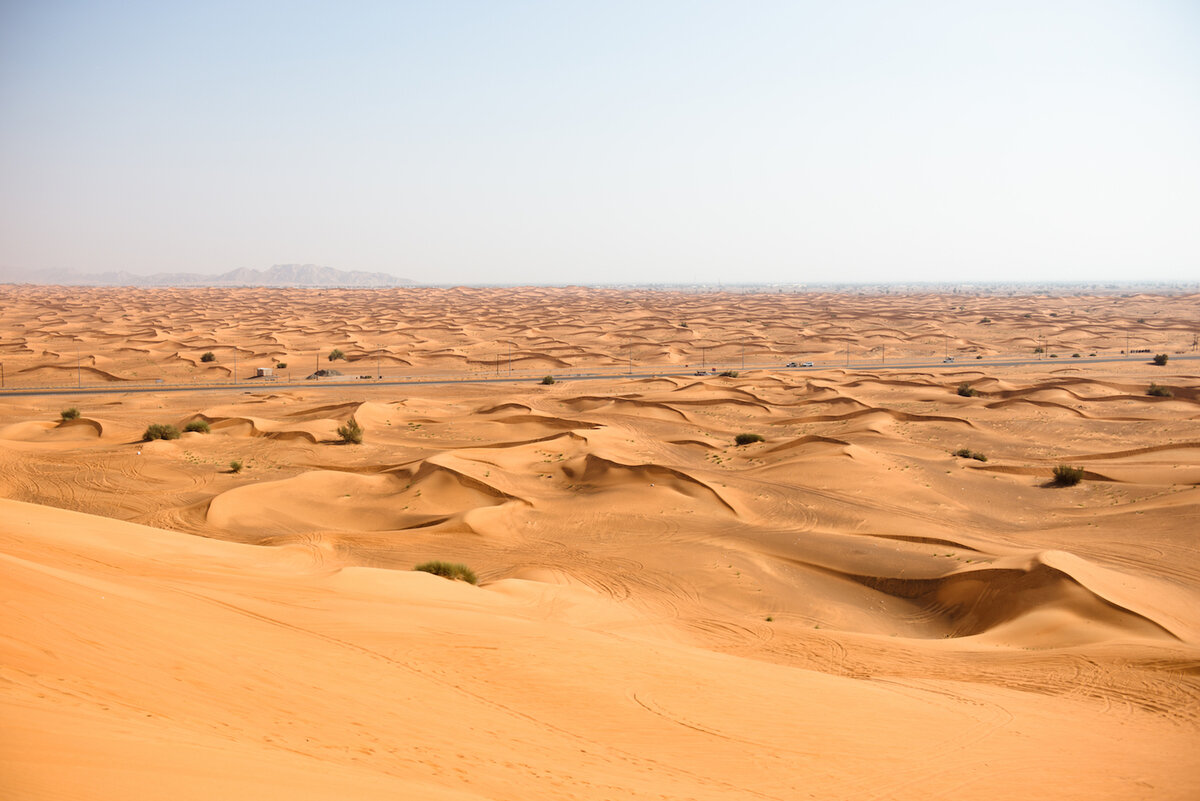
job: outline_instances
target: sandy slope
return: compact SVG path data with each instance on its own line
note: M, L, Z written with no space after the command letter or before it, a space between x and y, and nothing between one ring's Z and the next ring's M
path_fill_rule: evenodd
M1090 366L1048 361L1043 370L954 365L935 371L751 371L735 376L406 388L259 389L226 393L0 398L0 678L0 796L26 798L764 798L1193 798L1200 794L1200 564L1194 535L1200 522L1200 382L1186 364ZM431 349L471 350L481 329L519 326L522 307L477 321L414 314L400 334L422 337ZM521 302L546 304L546 339L590 348L608 329L565 322L578 294L529 291ZM829 315L937 319L948 299L849 299ZM466 562L481 575L479 588L409 571L428 558ZM90 313L30 307L22 325L53 337ZM212 433L141 444L147 423L208 420ZM738 316L712 298L692 298L691 330ZM363 316L327 323L296 313L297 331L365 328ZM1049 485L1057 463L1083 465L1087 479L1075 488ZM335 429L352 415L367 432L362 446L337 444ZM645 325L661 323L644 308L655 296L612 296L613 317L634 300ZM140 336L165 342L200 336L163 324ZM1101 303L1052 299L1057 320ZM209 297L213 304L277 301L234 291ZM463 308L496 301L489 291L462 292ZM735 447L738 432L760 432L764 442ZM1151 381L1172 387L1172 398L1146 396ZM962 447L987 454L987 462L951 455ZM1169 299L1160 309L1174 320L1187 315ZM56 420L66 405L80 408L80 420ZM998 299L952 299L975 308Z
M4 782L11 797L523 798L533 793L566 798L857 797L887 798L1186 797L1200 789L1194 774L1194 728L1150 709L1070 692L1044 694L962 681L846 678L713 652L640 634L638 615L592 592L508 578L479 589L421 574L365 568L332 569L293 547L266 549L215 542L58 510L4 501L1 566L6 607Z

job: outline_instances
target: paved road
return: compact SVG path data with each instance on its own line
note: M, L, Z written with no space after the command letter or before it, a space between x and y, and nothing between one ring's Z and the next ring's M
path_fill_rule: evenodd
M542 375L524 375L517 377L475 376L378 380L279 382L248 381L201 385L185 384L103 384L78 387L37 387L0 389L0 397L186 392L273 391L281 389L332 389L445 385L463 383L537 383ZM1132 356L1043 359L977 360L972 359L948 363L937 361L882 363L875 361L859 361L819 364L811 368L790 368L777 365L748 365L745 370L766 369L781 372L818 373L822 370L861 370L882 371L932 369L948 371L971 370L982 368L1037 365L1042 367L1088 364L1118 363L1149 364L1150 360L1143 354ZM617 372L556 375L556 381L571 381L605 379L629 379L691 376L697 371L693 368L666 367L652 372ZM1200 360L1198 355L1171 355L1171 362ZM744 369L736 367L724 367L719 369ZM718 375L710 371L707 376Z

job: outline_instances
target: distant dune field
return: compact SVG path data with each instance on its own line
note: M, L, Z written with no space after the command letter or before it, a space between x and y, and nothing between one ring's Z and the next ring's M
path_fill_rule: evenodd
M458 378L719 368L775 367L812 361L817 367L938 361L950 356L958 362L1017 358L1071 359L1137 353L1197 353L1199 296L1109 295L1077 297L1016 296L686 293L574 288L404 288L375 290L102 288L0 285L0 352L7 387L43 387L134 382L199 383L255 380L256 368L270 368L277 379L302 380L319 369L335 369L347 377ZM335 349L345 357L330 362Z
M0 796L7 798L340 799L1194 799L1200 795L1200 362L1189 360L1200 310L1198 297L1015 297L683 294L580 289L160 290L0 287L0 354L7 386L227 381L235 367L244 386L216 392L0 396ZM348 375L520 377L523 381L390 387L253 384L253 368L284 363L295 379L330 365ZM468 565L479 577L477 587L411 569L433 559ZM150 423L209 429L143 443ZM1029 366L988 364L1042 347L1046 358ZM542 385L541 375L591 371L607 377ZM363 429L363 444L343 444L337 430L353 418ZM1078 485L1055 484L1057 465L1082 467ZM1133 362L1087 363L1127 349L1150 352ZM623 377L633 367L671 366L675 375ZM937 367L889 368L904 358Z

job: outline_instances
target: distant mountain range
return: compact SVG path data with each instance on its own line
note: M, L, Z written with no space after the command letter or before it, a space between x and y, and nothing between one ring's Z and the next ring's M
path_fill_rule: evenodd
M160 273L149 275L138 275L122 271L92 274L83 274L64 271L48 271L36 274L27 282L47 285L213 287L334 287L377 288L415 285L414 281L382 273L358 271L344 271L325 266L306 264L286 264L273 266L265 270L242 268L216 275L189 273Z

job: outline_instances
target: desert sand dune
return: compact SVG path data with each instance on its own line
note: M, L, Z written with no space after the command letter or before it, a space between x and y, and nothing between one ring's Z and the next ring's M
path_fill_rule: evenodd
M1200 794L1194 754L1200 739L1200 436L1200 381L1186 359L1198 297L1017 297L697 294L564 288L349 291L0 288L0 330L6 387L80 381L118 394L0 395L0 671L0 794L17 798L560 798L1193 799ZM443 377L445 385L290 385L248 380L258 366L298 379L321 367L372 376L380 364L387 378ZM129 393L129 384L233 379L235 350L239 386L208 392ZM465 563L478 574L479 587L411 570L430 559ZM143 443L148 424L208 421L211 432ZM1124 350L1170 352L1170 362L1088 363L1083 355ZM1029 355L1038 346L1048 358L1026 366L991 364L973 355ZM1080 485L1054 487L1050 473L1061 463L1085 468ZM362 445L342 444L336 428L353 418L365 431ZM544 374L601 373L599 378L541 385ZM892 371L891 360L939 364L949 349L957 363ZM1151 383L1171 388L1172 398L1146 395Z
M0 290L9 313L0 317L0 325L20 335L5 345L17 361L14 370L53 365L34 356L41 345L70 363L73 351L131 351L114 360L110 374L122 378L196 381L217 370L197 367L195 359L211 349L225 365L237 350L242 378L277 362L296 366L327 364L325 357L336 346L346 354L348 367L382 366L393 377L433 371L618 369L632 355L635 362L679 368L707 363L738 368L743 359L776 364L818 354L825 360L935 358L953 348L961 355L1031 355L1035 347L1066 359L1074 353L1112 355L1129 348L1178 353L1193 348L1194 324L1187 298L997 298L948 306L939 299L908 295L897 309L883 308L881 297L850 298L823 294L730 295L644 294L580 288L546 291L398 289L373 292L273 290L269 300L252 290L99 289L12 287ZM68 315L38 313L52 307L77 310ZM737 300L737 314L729 313L730 300Z
M940 415L923 415L903 412L885 408L868 406L857 410L838 414L830 414L791 418L779 422L787 424L843 421L866 417L880 419L889 418L893 420L908 422L940 422L960 424L969 427L975 427L973 422L960 417Z
M813 444L831 446L838 448L850 445L848 441L831 437L816 435L811 435L793 439L782 444L770 448L769 453L776 453L803 448L806 452L813 451L820 453L829 449L820 447L812 449L803 447Z
M32 421L0 427L0 438L15 441L42 442L70 442L92 440L103 435L103 425L98 421L87 418L78 418L56 422Z
M335 440L338 421L330 419L307 421L303 425L294 423L283 424L277 421L257 417L241 416L224 417L199 414L195 418L208 422L213 433L241 437L300 438L314 443L320 440Z
M1180 461L1191 462L1197 461L1195 450L1200 448L1200 442L1182 442L1103 453L1075 455L1071 457L1071 461L1086 461L1124 459L1154 455L1154 460L1163 459L1176 462Z

